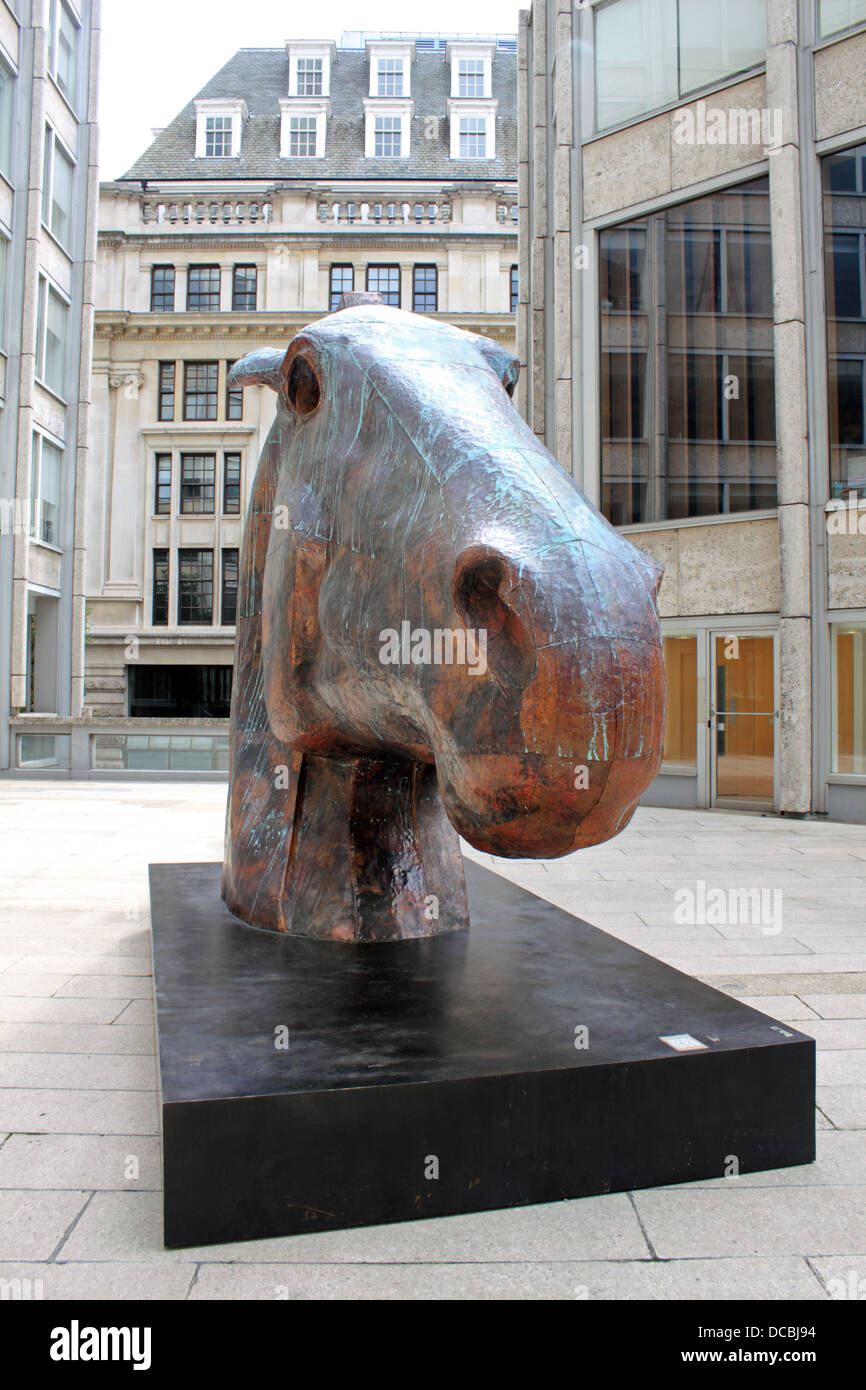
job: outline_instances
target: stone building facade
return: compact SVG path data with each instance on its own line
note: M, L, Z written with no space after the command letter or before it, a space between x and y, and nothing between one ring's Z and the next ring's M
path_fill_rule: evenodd
M670 684L665 763L646 800L663 805L738 807L866 820L866 3L862 0L762 0L713 6L698 0L537 0L522 16L519 35L520 231L519 355L525 365L519 400L532 426L612 523L667 566L659 600Z
M81 528L82 482L88 446L97 196L96 99L99 0L0 0L0 770L69 767L70 731L56 721L80 719L83 693L84 583Z
M485 334L514 348L517 255L516 39L360 34L333 43L290 42L281 50L241 50L163 132L126 175L101 187L93 388L95 441L86 500L86 702L98 724L125 721L115 738L96 738L90 768L222 768L234 638L234 608L243 519L259 453L273 419L275 397L265 388L227 391L228 365L257 346L286 344L299 328L334 309L343 290L378 290L388 302Z

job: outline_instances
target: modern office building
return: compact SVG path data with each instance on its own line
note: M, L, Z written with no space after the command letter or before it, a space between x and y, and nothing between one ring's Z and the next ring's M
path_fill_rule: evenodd
M0 0L0 770L69 766L69 722L81 717L83 690L84 585L81 526L82 483L88 443L97 197L96 92L99 0Z
M520 184L519 354L526 365L518 399L532 426L612 523L667 566L659 600L670 684L664 767L645 800L662 805L741 808L866 820L866 0L581 0L537 0L521 19L519 46Z
M77 769L223 767L231 683L239 553L245 509L259 454L273 418L276 399L267 388L227 389L231 361L264 344L285 345L300 327L333 310L346 290L377 290L386 302L489 335L513 347L517 257L516 38L356 33L330 42L290 42L278 50L241 50L156 138L126 175L101 187L93 388L95 437L86 500L86 703L94 717Z

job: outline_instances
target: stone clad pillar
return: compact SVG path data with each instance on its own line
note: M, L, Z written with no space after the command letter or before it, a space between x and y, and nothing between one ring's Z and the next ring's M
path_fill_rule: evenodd
M768 46L766 70L766 102L770 112L781 111L781 145L770 154L770 206L773 271L775 386L781 596L779 626L780 707L777 734L779 742L779 810L801 814L811 809L812 771L811 572L809 521L809 473L804 276L805 272L801 210L799 91L797 8L786 0L768 0Z

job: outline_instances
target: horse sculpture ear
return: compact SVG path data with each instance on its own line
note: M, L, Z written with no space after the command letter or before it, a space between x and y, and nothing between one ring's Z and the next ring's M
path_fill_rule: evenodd
M280 390L281 368L286 355L284 350L272 348L265 348L249 353L234 363L228 374L227 383L229 387L244 387L257 384L266 385L276 392Z
M508 350L490 339L482 335L472 335L480 352L484 359L501 381L509 397L513 397L519 375L519 362Z
M321 399L322 383L315 348L308 338L301 336L294 338L285 352L272 348L262 349L248 354L235 363L230 370L227 381L229 387L244 387L257 384L266 386L275 391L298 418L305 418L316 410Z

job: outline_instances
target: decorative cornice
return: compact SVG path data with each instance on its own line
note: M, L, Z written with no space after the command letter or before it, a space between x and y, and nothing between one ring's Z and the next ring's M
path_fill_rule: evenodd
M98 234L101 247L174 251L179 249L243 251L258 250L265 252L280 244L301 250L350 245L380 252L383 247L408 250L455 246L465 241L466 245L493 240L511 245L517 242L517 224L497 223L495 228L472 230L453 223L443 225L441 235L432 235L427 228L413 236L406 236L405 224L401 224L399 237L390 226L382 225L374 231L376 224L358 224L348 225L345 230L333 228L319 234L286 232L270 233L266 240L260 231L256 237L241 235L230 240L181 233L155 236L144 233L122 234Z
M122 341L167 343L180 347L189 343L203 342L213 346L225 341L281 344L300 329L327 315L328 310L321 309L298 309L281 313L269 313L256 320L251 316L213 316L207 323L191 325L182 323L183 315L171 316L99 310L95 313L94 339L101 342ZM490 336L514 337L515 319L511 313L485 313L481 311L445 311L429 317ZM137 369L104 363L101 367L95 365L95 370L107 370L118 377L116 385L124 385Z

